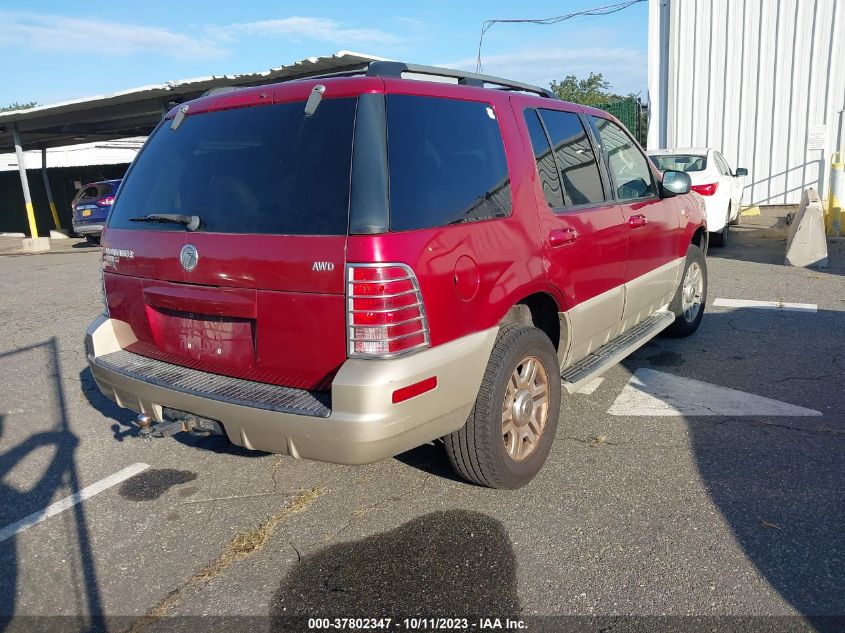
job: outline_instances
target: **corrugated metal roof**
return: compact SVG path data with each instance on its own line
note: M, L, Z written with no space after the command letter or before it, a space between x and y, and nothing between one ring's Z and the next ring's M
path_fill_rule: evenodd
M246 87L266 84L313 75L361 68L371 61L385 59L376 56L348 51L341 51L329 56L311 57L286 65L259 72L229 75L212 76L166 82L113 93L22 110L0 113L0 152L13 151L12 125L17 125L25 149L61 146L148 134L166 112L175 104L195 98L211 88L226 86Z

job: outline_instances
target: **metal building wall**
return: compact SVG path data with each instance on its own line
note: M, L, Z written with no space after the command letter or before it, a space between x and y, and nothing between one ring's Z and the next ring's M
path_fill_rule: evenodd
M798 203L804 187L816 187L824 196L831 153L835 152L840 110L845 109L845 0L650 0L649 97L652 105L648 147L712 146L722 151L733 167L748 167L744 202L767 204ZM807 149L808 132L820 125L825 125L825 148Z

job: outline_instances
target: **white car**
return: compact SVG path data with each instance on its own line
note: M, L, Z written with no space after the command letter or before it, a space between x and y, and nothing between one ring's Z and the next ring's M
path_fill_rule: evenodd
M732 170L727 161L719 152L711 148L677 148L671 149L651 150L647 152L653 162L660 171L672 170L685 172L691 177L692 189L703 197L706 209L708 229L710 233L710 244L714 246L726 246L728 239L730 226L739 224L741 203L744 186L743 178L748 174L747 169L739 168Z

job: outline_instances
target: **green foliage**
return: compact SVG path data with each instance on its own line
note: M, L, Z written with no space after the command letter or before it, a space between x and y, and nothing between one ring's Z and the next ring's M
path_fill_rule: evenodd
M592 73L585 79L579 79L574 75L568 75L561 81L552 81L549 88L562 99L566 101L587 105L595 105L620 100L626 98L610 91L610 82L604 79L602 73Z
M27 109L40 105L37 101L32 101L24 103L13 102L5 106L0 106L0 112L5 112L18 110Z
M610 82L604 79L602 73L592 73L585 79L579 79L574 75L568 75L561 81L552 81L549 88L558 96L565 101L592 106L606 111L617 117L631 132L644 147L647 125L647 114L636 94L620 95L610 90Z

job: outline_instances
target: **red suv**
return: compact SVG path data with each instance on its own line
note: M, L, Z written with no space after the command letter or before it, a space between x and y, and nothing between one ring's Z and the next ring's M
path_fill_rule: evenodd
M87 330L87 359L101 391L119 405L137 411L142 433L225 433L235 445L344 464L372 463L441 437L453 467L466 479L488 487L515 488L529 482L546 460L556 430L562 389L569 394L662 331L682 337L698 328L705 305L707 233L702 209L683 172L657 172L622 125L605 112L560 101L546 90L491 77L392 62L374 62L356 75L312 78L206 96L173 109L152 134L122 183L103 238L105 313ZM407 73L441 76L441 82L402 78Z

